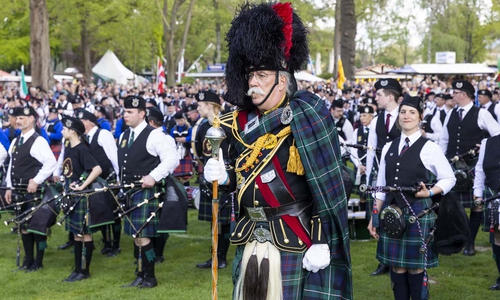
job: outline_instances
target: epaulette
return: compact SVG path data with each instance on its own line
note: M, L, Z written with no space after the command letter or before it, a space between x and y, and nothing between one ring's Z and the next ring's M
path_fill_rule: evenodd
M225 127L232 128L233 119L233 115L234 111L232 111L227 113L226 113L220 116L219 121L220 119L220 124Z

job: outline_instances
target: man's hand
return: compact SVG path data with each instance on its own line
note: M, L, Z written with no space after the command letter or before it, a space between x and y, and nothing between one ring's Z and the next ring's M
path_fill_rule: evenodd
M377 228L375 227L373 227L372 220L371 218L370 221L367 227L368 230L372 236L376 239L380 238L379 237L378 233L377 232Z
M359 167L360 173L361 175L365 175L366 173L366 167L365 165L361 165L360 163Z
M53 182L55 183L59 183L60 181L60 177L58 176L53 176Z
M152 176L148 175L147 175L142 178L142 188L149 188L153 187L156 183L156 182Z
M184 137L177 137L175 138L176 142L186 143L184 142L186 142L186 138Z
M315 273L322 269L326 268L330 263L330 257L331 255L329 247L327 244L313 244L306 252L303 259L303 268L304 268Z
M30 179L29 182L27 189L27 192L30 193L35 193L37 190L38 184L32 179Z
M11 204L12 192L11 190L6 190L5 193L5 199L7 203L7 204Z

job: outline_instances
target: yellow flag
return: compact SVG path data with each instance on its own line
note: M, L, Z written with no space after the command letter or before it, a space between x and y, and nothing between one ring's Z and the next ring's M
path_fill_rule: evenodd
M337 85L339 89L343 89L343 86L346 81L346 77L345 76L343 67L341 59L339 57L338 64L338 68L337 81Z

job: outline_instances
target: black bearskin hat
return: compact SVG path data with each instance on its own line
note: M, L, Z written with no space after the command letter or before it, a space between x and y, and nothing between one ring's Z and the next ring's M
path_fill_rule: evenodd
M259 70L287 71L291 74L292 82L296 88L296 83L293 74L297 71L307 62L309 55L308 45L306 36L307 30L300 18L293 10L289 2L285 3L278 3L246 4L242 6L237 16L233 19L231 27L226 35L226 40L228 44L229 55L226 66L225 79L227 87L227 92L224 96L225 100L244 109L250 109L253 105L250 97L246 95L249 88L247 78L248 72Z

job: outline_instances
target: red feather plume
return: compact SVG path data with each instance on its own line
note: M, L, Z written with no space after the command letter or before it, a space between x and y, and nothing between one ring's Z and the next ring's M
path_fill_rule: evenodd
M282 27L282 31L284 35L284 41L283 45L284 51L284 55L287 62L290 57L290 50L293 46L292 39L293 30L292 26L293 18L293 10L289 1L285 3L278 3L272 6L273 10L277 13L284 22L284 26Z

